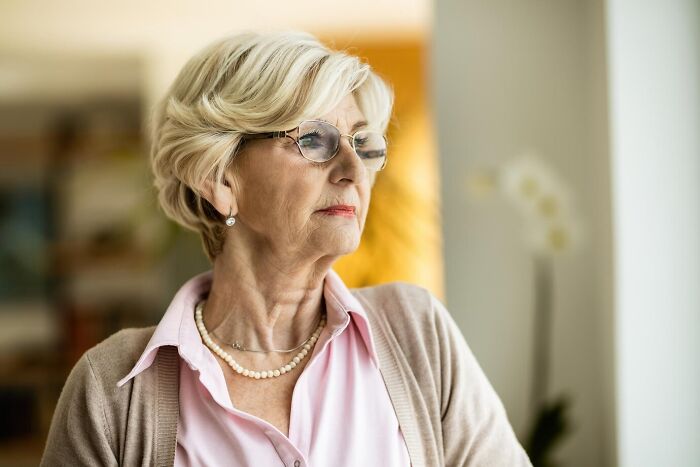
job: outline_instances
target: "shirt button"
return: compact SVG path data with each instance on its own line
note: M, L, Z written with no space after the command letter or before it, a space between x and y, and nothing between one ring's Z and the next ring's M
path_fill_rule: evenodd
M299 460L295 460L294 465L294 467L298 467L300 466L300 462Z

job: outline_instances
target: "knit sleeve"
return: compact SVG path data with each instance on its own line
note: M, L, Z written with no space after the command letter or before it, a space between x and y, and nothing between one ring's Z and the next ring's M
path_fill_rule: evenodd
M506 466L511 467L532 465L526 453L517 439L508 419L504 406L476 359L455 321L442 303L431 294L433 310L440 344L442 378L441 391L441 415L445 466Z
M111 445L111 434L105 417L104 406L104 393L94 373L86 352L72 369L61 392L52 420L40 466L117 466L118 463Z

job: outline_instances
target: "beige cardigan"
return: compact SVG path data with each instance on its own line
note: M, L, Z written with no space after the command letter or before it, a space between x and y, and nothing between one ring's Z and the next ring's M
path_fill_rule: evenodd
M380 369L407 444L412 466L531 466L529 459L516 438L503 405L480 367L456 324L442 304L427 289L404 282L392 283L350 290L367 310L380 362ZM53 418L41 466L172 466L175 457L178 413L179 358L176 347L164 346L158 351L156 363L118 389L116 382L129 372L149 341L155 327L121 330L85 353L72 370L61 393Z

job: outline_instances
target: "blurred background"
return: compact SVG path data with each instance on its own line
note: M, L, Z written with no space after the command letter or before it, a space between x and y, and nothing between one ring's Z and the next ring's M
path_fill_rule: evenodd
M0 466L37 465L55 404L68 372L84 351L123 327L155 325L182 282L209 266L196 235L174 226L158 211L148 169L147 121L151 108L189 56L215 38L240 30L304 29L317 35L327 44L361 56L394 87L397 105L389 132L390 162L377 180L361 248L333 266L352 288L403 279L426 287L446 304L503 403L518 437L537 466L698 466L700 459L700 4L697 0L498 0L490 1L426 0L236 3L223 1L135 2L3 0L0 9Z

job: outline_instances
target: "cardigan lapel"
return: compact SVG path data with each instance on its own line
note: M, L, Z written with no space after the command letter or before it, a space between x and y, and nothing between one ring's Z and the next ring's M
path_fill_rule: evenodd
M380 370L386 386L408 449L412 467L421 467L426 466L425 447L418 424L418 420L411 396L408 390L410 384L406 380L398 364L398 357L389 342L390 330L385 327L385 322L379 319L369 300L361 294L359 288L353 291L361 301L366 310L370 321L380 363ZM417 394L420 388L415 388Z
M160 467L170 467L174 465L177 437L177 427L179 415L179 356L177 347L169 345L158 348L157 362L156 416L155 445L155 466Z

